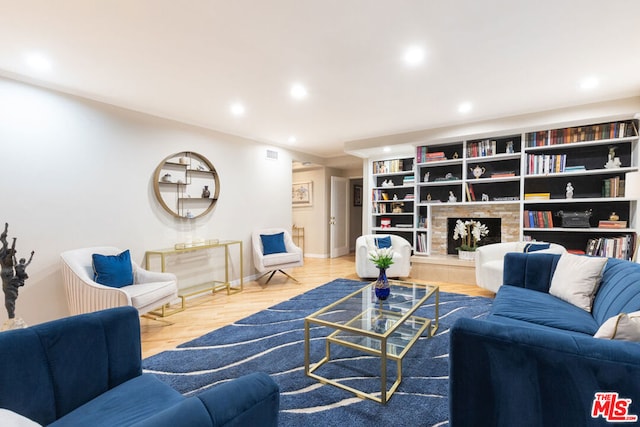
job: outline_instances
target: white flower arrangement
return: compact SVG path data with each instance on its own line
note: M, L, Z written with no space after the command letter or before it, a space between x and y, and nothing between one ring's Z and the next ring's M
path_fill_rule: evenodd
M381 269L387 269L390 265L394 263L392 258L394 254L393 250L390 246L389 248L378 248L369 252L369 259L374 262L375 266Z
M458 219L454 228L453 239L456 240L462 239L462 243L459 249L463 251L475 251L477 248L477 244L482 238L488 234L489 230L486 226L478 221L472 220L468 220L464 222L462 220Z

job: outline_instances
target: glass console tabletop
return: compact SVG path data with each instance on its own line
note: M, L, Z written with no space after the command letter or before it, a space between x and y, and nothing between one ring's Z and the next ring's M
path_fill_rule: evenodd
M375 296L373 284L367 285L355 292L323 308L305 318L305 373L310 377L352 392L361 397L368 398L385 404L401 382L402 362L405 355L424 332L430 337L437 331L439 316L438 310L439 298L439 286L390 280L391 292L388 300L380 301ZM323 377L315 371L331 359L331 344L340 345L381 357L381 390L380 397L345 385L341 382ZM321 360L312 365L310 359L310 329L314 325L320 325L334 330L326 337L325 354ZM434 299L435 314L433 319L419 317L414 315L415 311L431 298ZM387 371L386 366L389 359L397 363L397 378L387 391Z

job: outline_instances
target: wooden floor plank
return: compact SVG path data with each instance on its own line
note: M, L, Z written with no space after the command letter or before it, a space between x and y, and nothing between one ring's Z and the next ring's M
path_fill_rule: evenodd
M188 300L188 308L184 311L165 318L161 321L141 317L142 341L142 354L145 358L193 339L213 330L232 323L243 318L338 278L360 280L355 273L355 259L353 254L339 258L331 259L305 258L305 266L287 271L301 283L289 280L284 275L277 273L266 286L264 277L260 282L253 281L244 283L244 291L230 295L223 291L219 291L214 294L205 294ZM439 283L441 291L478 296L491 296L495 294L475 286L446 283ZM429 280L415 280L424 283L429 283Z

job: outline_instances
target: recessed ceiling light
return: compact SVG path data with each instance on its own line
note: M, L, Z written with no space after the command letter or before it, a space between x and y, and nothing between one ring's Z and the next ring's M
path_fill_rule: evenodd
M240 116L244 115L245 111L245 108L240 102L232 104L232 105L230 109L232 114L236 116Z
M295 83L291 88L291 89L290 93L293 98L297 99L301 99L306 97L307 95L307 89L301 84L299 83Z
M24 59L27 65L35 71L40 72L47 72L51 70L52 66L51 61L45 55L36 52L32 52L24 55Z
M390 152L391 150L391 148L387 146L385 147L383 147L383 152Z
M593 89L598 86L599 82L599 81L595 76L591 76L584 79L580 82L580 88L584 90L586 90Z
M407 65L413 66L417 65L423 62L425 56L425 52L423 48L419 46L411 46L405 50L404 56L404 60Z
M295 136L291 136L288 138L288 142L291 144L293 144L297 142L297 140Z
M467 113L471 111L472 107L472 106L471 102L462 102L458 107L458 111L461 113Z

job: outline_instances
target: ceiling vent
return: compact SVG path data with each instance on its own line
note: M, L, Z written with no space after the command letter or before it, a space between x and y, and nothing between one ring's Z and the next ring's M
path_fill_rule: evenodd
M278 158L278 152L274 150L267 150L266 153L266 158L270 160L277 160Z

